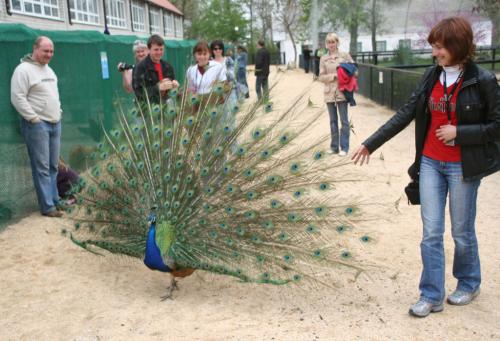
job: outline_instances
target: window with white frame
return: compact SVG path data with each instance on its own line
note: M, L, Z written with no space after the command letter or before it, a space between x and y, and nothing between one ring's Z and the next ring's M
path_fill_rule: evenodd
M178 37L182 38L183 34L182 16L175 16L175 36Z
M174 17L172 13L168 12L164 12L163 16L164 22L164 35L167 36L173 36L174 34Z
M99 22L99 16L98 9L97 0L69 0L70 14L72 21L79 23L83 23L98 24Z
M149 10L150 16L150 32L153 34L161 34L161 21L160 23L161 17L161 13L159 9L150 8Z
M106 0L106 13L108 26L113 27L124 28L126 27L125 12L125 2L122 0Z
M376 50L379 52L387 51L387 41L383 40L384 41L376 41Z
M10 6L13 12L21 13L43 17L54 18L59 18L59 6L57 0L10 0Z
M133 30L136 31L145 32L146 30L145 17L145 10L144 5L134 1L132 3L132 20Z

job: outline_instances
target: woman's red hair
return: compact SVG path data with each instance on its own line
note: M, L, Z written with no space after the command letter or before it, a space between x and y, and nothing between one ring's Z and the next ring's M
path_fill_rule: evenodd
M465 18L459 17L451 17L442 20L432 28L427 40L431 45L438 43L440 44L450 52L453 64L464 64L472 60L475 50L475 45L473 42L473 32L470 23Z

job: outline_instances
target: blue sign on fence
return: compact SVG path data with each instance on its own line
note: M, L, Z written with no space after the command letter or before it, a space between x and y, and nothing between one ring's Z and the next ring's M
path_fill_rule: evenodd
M103 51L103 52L100 53L101 60L102 76L103 79L109 79L109 68L108 64L107 53Z

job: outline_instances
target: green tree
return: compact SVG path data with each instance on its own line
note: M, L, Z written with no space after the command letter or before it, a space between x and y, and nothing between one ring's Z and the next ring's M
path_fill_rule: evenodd
M243 9L239 1L232 0L212 0L200 6L198 17L196 20L193 20L190 32L190 37L197 39L204 39L208 41L215 39L222 39L226 41L235 42L239 41L246 37L248 22L245 18Z
M200 8L198 0L171 0L172 3L183 13L184 17L184 37L189 38L194 37L191 33L191 29L193 21L198 17L199 13L199 8Z
M367 15L364 9L367 0L324 0L323 5L323 14L324 12L323 20L331 24L335 28L344 27L348 30L350 37L350 46L349 51L352 55L357 53L358 28L366 21Z

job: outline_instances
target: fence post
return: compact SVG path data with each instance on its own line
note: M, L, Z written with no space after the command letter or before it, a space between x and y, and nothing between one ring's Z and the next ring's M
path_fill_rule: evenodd
M495 69L496 52L496 47L498 46L495 46L492 50L492 71L496 70Z

